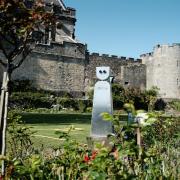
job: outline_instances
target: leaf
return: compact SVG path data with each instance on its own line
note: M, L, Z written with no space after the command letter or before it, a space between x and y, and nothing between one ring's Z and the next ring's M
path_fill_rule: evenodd
M102 112L104 113L101 113L101 115L103 119L103 120L108 121L113 121L113 116L110 114L106 112Z

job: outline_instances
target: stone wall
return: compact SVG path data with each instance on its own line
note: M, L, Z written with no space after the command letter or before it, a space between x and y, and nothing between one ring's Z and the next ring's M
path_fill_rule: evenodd
M146 67L145 65L136 63L137 64L129 64L125 66L123 66L121 67L122 81L123 81L122 83L124 87L131 87L140 88L141 90L145 90L146 88Z
M20 67L13 72L12 76L13 80L23 80L28 79L33 82L33 86L39 89L54 91L64 91L76 94L82 94L84 91L85 57L85 53L86 47L81 44L63 43L65 44L51 44L50 46L44 45L39 45L34 51L23 63Z
M78 58L84 59L87 47L83 44L79 43L65 42L61 43L51 42L51 44L49 45L39 44L34 51L35 52L43 54L55 55L62 56Z
M175 98L180 99L180 44L175 44L171 45L157 45L154 49L152 53L145 54L141 55L142 61L147 67L147 89L149 89L153 86L157 86L159 89L159 93L160 97L167 99L171 99Z
M26 59L19 68L14 71L12 75L12 80L23 80L30 79L33 83L32 85L37 88L51 91L55 91L59 92L64 91L72 93L76 96L82 96L83 92L88 91L89 87L93 87L97 79L96 76L96 66L110 66L112 73L115 77L115 82L121 84L126 87L137 87L143 89L145 89L146 80L145 65L142 66L141 59L134 60L133 58L120 57L114 56L110 56L106 54L100 55L96 53L88 54L86 45L79 43L64 42L62 43L53 42L49 45L39 44L33 52Z
M141 64L141 59L128 58L124 57L120 57L113 55L109 56L111 55L104 54L100 55L97 53L94 53L90 54L88 59L88 63L86 67L85 82L87 88L94 85L97 78L96 77L96 67L101 66L110 66L112 73L115 77L114 82L122 84L124 86L126 86L127 81L128 82L128 86L142 88L140 89L145 89L146 79L145 66Z

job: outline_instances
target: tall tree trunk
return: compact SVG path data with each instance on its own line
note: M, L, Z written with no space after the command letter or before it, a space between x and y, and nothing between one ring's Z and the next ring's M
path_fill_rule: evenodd
M8 104L9 93L8 90L9 77L9 73L8 72L4 72L3 77L3 81L1 93L0 111L0 151L2 156L5 156L6 154L6 136L7 120ZM3 176L5 173L5 169L4 160L2 160L2 170L1 172Z

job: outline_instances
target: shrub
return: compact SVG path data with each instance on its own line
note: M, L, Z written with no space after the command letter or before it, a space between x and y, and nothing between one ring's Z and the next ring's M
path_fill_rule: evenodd
M31 140L31 137L34 132L32 132L30 128L21 121L21 116L14 110L8 112L8 118L7 139L8 149L7 147L8 153L8 155L13 159L23 159L21 158L26 157L29 155L33 152L33 144Z
M118 119L106 113L105 112L104 117L105 120L112 121L115 127L115 134L109 135L111 142L114 142L114 146L104 146L104 142L95 144L93 149L89 149L86 144L81 144L71 139L70 134L69 134L73 129L72 125L68 132L58 132L61 139L65 139L64 140L58 149L53 149L46 151L47 150L36 151L32 154L21 157L11 158L6 158L7 171L6 178L17 179L97 179L153 179L178 179L178 171L180 167L178 163L179 147L178 137L180 128L179 119L175 118L164 118L159 114L152 113L148 115L151 118L155 118L155 121L151 121L151 126L141 126L141 128L143 143L141 147L137 146L136 141L136 133L135 129L137 128L136 124L132 124L128 126L122 124Z
M154 87L152 89L148 90L143 90L145 91L138 89L140 88L135 88L129 87L125 89L121 85L117 84L113 84L112 86L113 104L114 109L121 109L125 103L130 103L134 104L135 108L138 109L153 110L154 108L155 103L157 100L158 89Z
M55 100L53 99L55 98L51 98L51 95L38 92L14 92L10 97L10 107L18 107L27 109L30 108L51 108L51 107Z
M180 101L179 100L175 100L169 103L171 107L177 111L180 111Z
M87 107L92 106L92 102L91 100L77 99L67 98L63 98L59 97L59 99L58 97L56 103L60 105L61 107L69 109L74 109L76 111L85 112Z

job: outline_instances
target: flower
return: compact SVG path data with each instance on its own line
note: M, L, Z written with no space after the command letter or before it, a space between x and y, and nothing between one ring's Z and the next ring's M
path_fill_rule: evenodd
M143 112L139 113L138 113L135 118L134 121L142 125L143 125L148 118L148 114L146 113L141 113Z
M94 160L97 154L97 151L92 151L92 153L86 153L86 155L84 157L84 162L88 163L93 160Z
M94 160L97 154L97 151L93 151L92 153L91 160Z
M88 163L90 160L89 156L88 155L87 153L84 157L84 162Z

